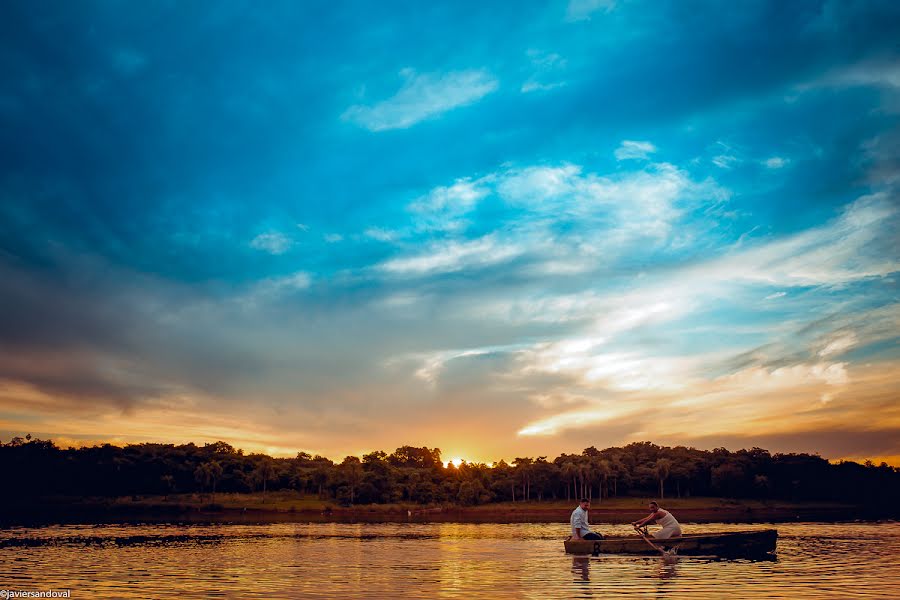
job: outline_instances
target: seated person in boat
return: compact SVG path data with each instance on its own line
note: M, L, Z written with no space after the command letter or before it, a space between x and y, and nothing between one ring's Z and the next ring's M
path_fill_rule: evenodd
M641 526L654 521L663 528L652 535L656 539L667 539L673 537L680 537L682 533L680 525L673 515L669 512L659 507L658 503L654 502L649 503L650 514L647 517L631 523L635 526Z
M576 507L571 514L570 521L572 533L570 539L601 540L603 535L601 535L590 530L588 522L588 512L590 504L589 499L581 499L579 506Z

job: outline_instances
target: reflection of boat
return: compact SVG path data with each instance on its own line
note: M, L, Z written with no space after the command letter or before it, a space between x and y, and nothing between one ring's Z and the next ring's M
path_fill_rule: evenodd
M651 540L654 545L666 551L675 548L678 554L738 557L762 555L776 551L777 530L767 529L765 530L691 534L665 540ZM609 536L599 540L572 540L568 539L564 542L566 552L574 554L654 554L659 552L638 535L628 536Z

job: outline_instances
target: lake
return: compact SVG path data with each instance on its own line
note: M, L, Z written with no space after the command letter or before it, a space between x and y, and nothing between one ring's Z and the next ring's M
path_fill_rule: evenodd
M567 524L382 523L378 524L280 523L263 525L229 524L185 525L171 524L69 525L0 529L0 589L32 590L71 589L71 598L207 598L211 597L424 598L520 597L537 599L606 597L669 598L881 598L900 597L900 523L829 524L807 523L779 524L777 558L760 561L679 557L669 565L658 557L621 556L575 557L564 553L562 539L567 533ZM686 525L687 532L766 528L770 525ZM594 526L609 534L629 532L626 526Z

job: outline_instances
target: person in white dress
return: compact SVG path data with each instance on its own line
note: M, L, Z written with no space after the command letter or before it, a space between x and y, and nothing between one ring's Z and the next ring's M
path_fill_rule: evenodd
M682 534L681 526L671 513L659 507L658 503L652 501L649 505L650 513L647 517L631 523L635 526L641 526L654 521L663 528L653 533L654 539L668 539L672 537L680 537Z

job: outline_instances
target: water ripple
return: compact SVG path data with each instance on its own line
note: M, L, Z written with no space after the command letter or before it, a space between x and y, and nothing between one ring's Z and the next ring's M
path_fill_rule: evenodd
M609 596L672 598L835 598L900 597L900 524L781 524L777 555L768 560L723 560L683 557L668 562L656 557L616 556L588 557L565 555L561 542L566 526L546 524L396 524L281 523L268 525L77 525L0 529L0 589L71 589L74 597L143 598L164 595L186 598L235 597L466 598L482 595L541 599ZM766 528L746 525L697 525L691 531ZM624 526L603 527L609 533L625 533Z

